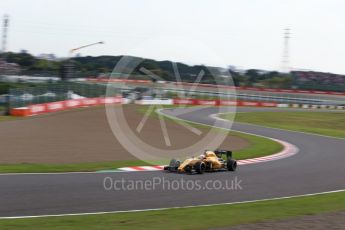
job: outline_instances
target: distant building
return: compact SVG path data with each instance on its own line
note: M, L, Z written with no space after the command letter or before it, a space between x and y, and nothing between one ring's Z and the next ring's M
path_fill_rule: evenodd
M29 53L28 50L22 49L20 51L21 54L28 54Z
M52 61L57 60L57 56L56 58L55 54L43 54L45 53L38 55L37 58L39 59L50 60Z
M14 63L9 63L2 59L0 59L0 74L5 75L15 75L20 74L21 70L21 68L18 64Z

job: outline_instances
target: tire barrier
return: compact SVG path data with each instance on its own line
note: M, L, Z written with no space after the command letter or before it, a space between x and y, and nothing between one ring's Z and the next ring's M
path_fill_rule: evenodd
M293 108L310 109L320 109L337 110L345 110L345 105L323 105L305 104L278 104L277 107L282 108Z
M106 97L102 98L89 98L75 99L62 101L54 102L39 104L30 105L26 107L14 108L10 110L10 114L14 116L22 116L22 117L35 115L55 112L74 108L86 107L93 106L109 104L120 104L124 103L124 99L120 97Z

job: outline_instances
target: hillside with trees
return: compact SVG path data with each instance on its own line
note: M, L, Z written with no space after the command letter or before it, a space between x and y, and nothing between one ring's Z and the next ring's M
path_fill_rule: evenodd
M35 57L28 53L14 53L10 52L0 54L0 59L10 63L15 63L21 66L21 74L25 75L47 77L56 76L60 76L66 63L73 63L73 73L71 76L76 78L93 77L109 77L116 65L123 56L102 56L94 57L90 56L80 57L74 57L68 60L61 59L49 60ZM216 68L222 71L228 71L231 75L236 86L247 86L277 88L291 88L326 89L330 87L334 87L332 79L333 75L326 73L296 71L288 74L275 71L266 71L254 69L250 69L245 71L238 71L230 68L226 69ZM143 79L149 79L139 68L143 67L158 76L163 80L170 81L176 81L174 72L171 61L158 61L150 59L144 59L131 73L131 78ZM195 65L191 66L183 63L176 63L181 77L181 80L185 82L194 82L202 69L205 73L201 81L203 83L216 83L211 72L215 67L200 65ZM338 83L345 83L345 76L341 75L334 75ZM344 88L336 88L332 90L344 91ZM122 73L115 73L120 77ZM327 78L327 81L322 80Z

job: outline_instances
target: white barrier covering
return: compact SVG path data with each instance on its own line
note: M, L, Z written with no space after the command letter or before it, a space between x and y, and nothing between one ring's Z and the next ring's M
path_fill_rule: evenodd
M310 108L310 105L308 104L304 104L303 103L302 108L306 109Z
M135 101L136 104L147 105L171 105L173 104L173 100L171 99L151 99L149 100L139 100Z
M282 108L288 108L289 106L289 104L278 104L277 107Z

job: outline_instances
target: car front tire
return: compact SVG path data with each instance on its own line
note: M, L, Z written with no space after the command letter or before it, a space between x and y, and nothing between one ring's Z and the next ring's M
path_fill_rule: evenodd
M228 171L236 171L237 167L237 161L235 160L229 159L227 162L227 167Z
M205 163L200 161L200 162L195 163L194 167L196 172L199 174L203 174L205 171L206 167Z

